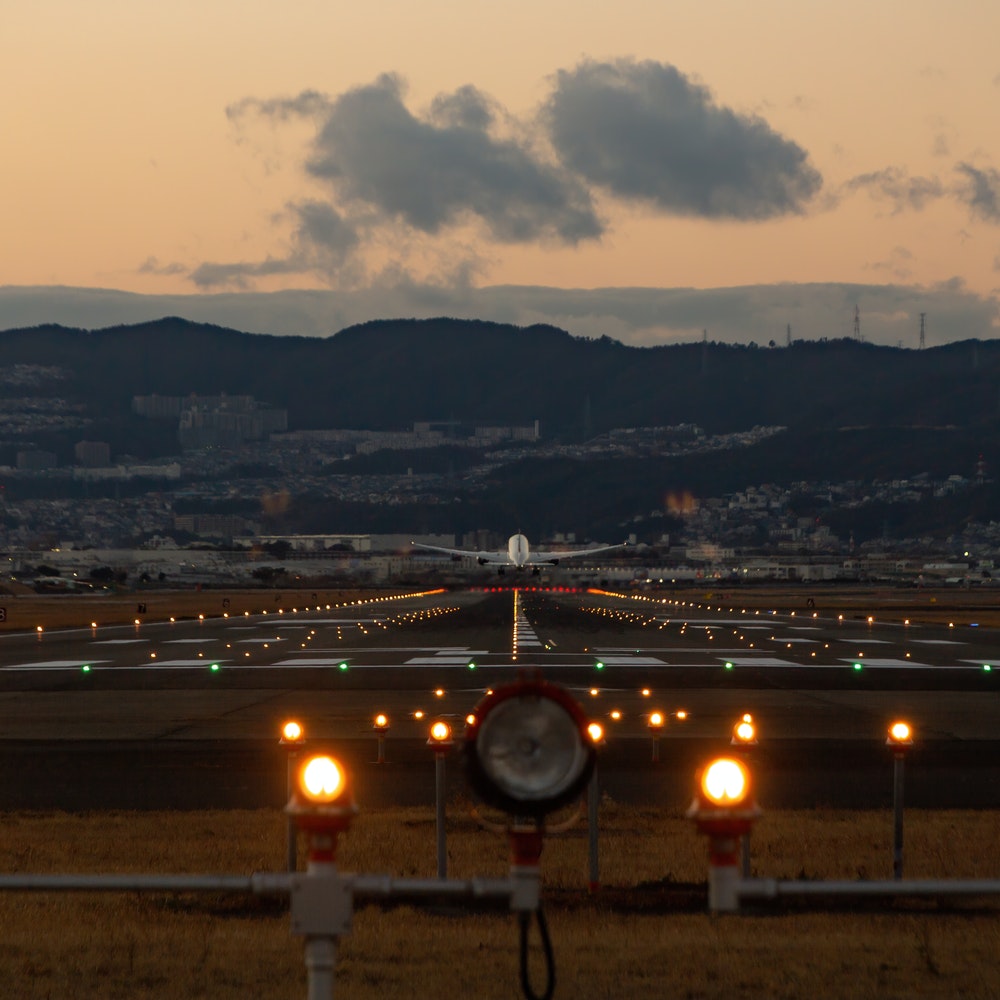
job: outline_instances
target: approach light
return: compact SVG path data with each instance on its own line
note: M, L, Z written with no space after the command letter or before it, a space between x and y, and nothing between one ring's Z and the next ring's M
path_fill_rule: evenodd
M591 722L586 729L591 740L595 745L599 745L602 741L604 736L604 731L602 726L596 722Z
M650 697L652 691L648 688L643 688L640 693L644 697Z
M913 746L912 730L911 726L904 721L900 720L895 722L889 727L886 745L900 747Z
M577 798L588 783L596 758L596 750L587 726L589 722L578 703L561 687L541 679L519 681L497 688L476 707L465 734L465 759L470 785L483 800L514 815L539 818Z
M297 790L307 802L316 805L331 805L344 795L347 789L346 774L341 765L331 757L324 755L308 758L298 772L297 779Z
M446 723L442 721L437 721L430 727L430 738L427 745L443 747L452 745L452 731L450 726Z
M303 726L297 720L288 720L282 727L279 743L284 744L300 744L304 742L305 735Z
M621 710L615 709L609 713L611 719L615 721L619 721L622 717Z
M741 762L732 758L718 758L710 763L702 773L700 781L700 790L706 804L719 808L738 807L748 798L750 787L750 774L748 768Z
M676 718L681 721L686 720L688 716L688 711L680 709L674 713Z
M383 713L378 713L373 720L373 728L377 731L383 732L389 729L389 719L387 715Z
M649 714L647 725L652 730L657 730L662 729L665 724L665 719L663 713L659 711L655 711Z
M755 727L752 722L743 719L734 726L732 734L731 743L735 745L740 745L747 746L757 744Z

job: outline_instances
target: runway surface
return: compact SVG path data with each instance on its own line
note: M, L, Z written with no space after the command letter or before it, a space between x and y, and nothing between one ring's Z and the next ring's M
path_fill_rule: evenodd
M424 804L433 801L433 755L425 745L429 722L443 717L457 728L485 691L531 668L568 687L608 732L599 767L602 788L615 799L687 806L698 762L729 746L731 728L745 711L752 714L760 739L751 756L763 806L884 807L891 799L892 752L884 746L887 727L897 717L914 725L916 742L907 762L907 803L918 807L1000 807L1000 631L974 624L910 625L815 608L806 612L634 595L522 588L402 595L346 605L291 606L237 617L138 622L127 626L0 635L0 750L5 764L0 803L5 808L188 808L280 806L285 798L286 753L277 743L281 722L294 716L304 723L312 747L334 750L353 769L361 805ZM372 719L380 710L390 716L385 765L376 765ZM656 709L667 716L655 763L648 717ZM458 759L448 769L451 793L463 792Z

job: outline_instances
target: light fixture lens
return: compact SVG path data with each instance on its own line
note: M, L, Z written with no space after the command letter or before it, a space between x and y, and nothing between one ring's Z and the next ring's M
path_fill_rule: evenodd
M702 791L709 802L718 806L730 806L739 805L746 797L749 787L749 772L743 764L731 758L721 758L714 761L706 768L701 781Z
M570 801L581 791L593 767L594 745L586 736L586 723L576 719L568 708L552 697L525 696L504 698L486 711L475 734L473 753L485 780L481 792L500 806L514 812L521 809L530 814L543 813Z
M340 795L344 787L345 777L341 767L333 758L326 756L316 756L307 761L300 773L300 789L306 797L316 803L330 803Z
M303 730L301 725L296 721L289 721L283 726L282 735L285 740L291 742L296 742L302 739L303 735Z
M889 734L891 739L895 742L905 742L910 740L912 734L911 727L905 722L901 721L897 721L890 727Z

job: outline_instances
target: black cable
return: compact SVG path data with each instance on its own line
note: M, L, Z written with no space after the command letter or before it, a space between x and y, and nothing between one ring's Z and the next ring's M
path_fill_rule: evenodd
M523 993L527 1000L552 1000L555 988L555 974L554 955L546 921L542 909L537 909L536 914L546 967L546 988L543 994L536 994L531 986L528 964L528 940L531 918L531 912L519 912L520 938L520 970Z

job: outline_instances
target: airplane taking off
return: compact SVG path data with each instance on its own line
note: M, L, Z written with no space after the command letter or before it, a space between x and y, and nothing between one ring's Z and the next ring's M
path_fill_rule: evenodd
M563 559L580 557L627 547L627 542L581 550L563 551L531 551L527 538L520 532L509 537L506 550L492 551L474 551L448 548L411 542L414 547L448 554L457 557L475 558L480 565L494 565L498 567L498 573L503 574L506 568L511 567L517 570L531 568L536 575L540 566L555 566Z

